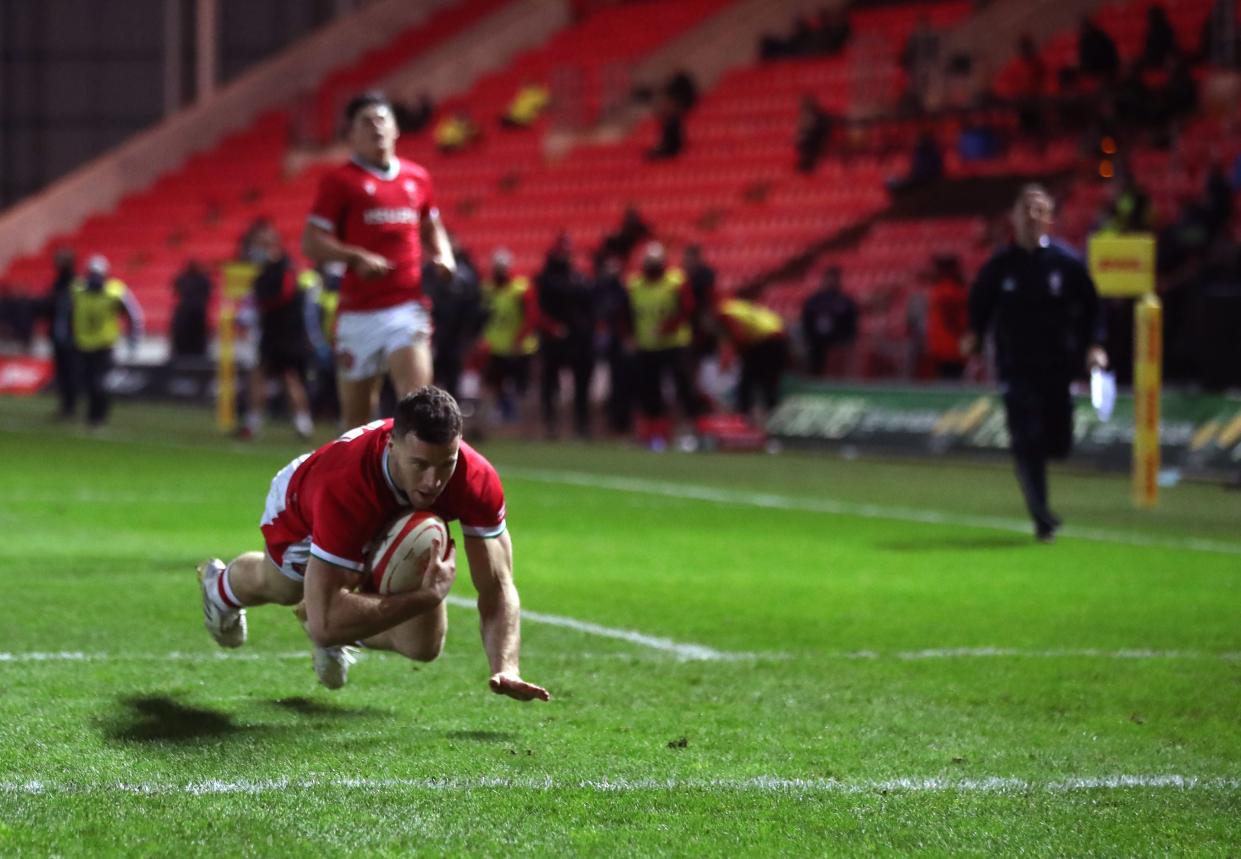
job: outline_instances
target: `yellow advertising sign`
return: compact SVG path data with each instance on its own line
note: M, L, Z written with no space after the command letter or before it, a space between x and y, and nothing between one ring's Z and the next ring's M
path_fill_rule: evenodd
M1139 297L1153 292L1155 287L1155 237L1149 234L1134 234L1122 235L1102 233L1091 236L1088 245L1088 266L1100 295L1107 297Z

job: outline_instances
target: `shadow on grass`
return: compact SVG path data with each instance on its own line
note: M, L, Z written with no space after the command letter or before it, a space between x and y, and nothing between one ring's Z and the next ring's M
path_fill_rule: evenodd
M126 710L104 727L105 734L111 741L126 743L191 743L198 740L225 737L247 730L233 723L229 715L211 710L187 706L167 696L154 695L125 698L120 702Z
M1006 549L1036 545L1032 534L1028 537L1013 534L1007 535L948 536L903 540L892 540L875 543L875 547L882 550L902 552L943 551L972 551Z
M368 707L345 707L301 696L293 696L276 700L270 703L274 706L306 717L354 717L375 715L377 711Z
M480 730L457 730L447 732L445 736L449 739L460 740L468 740L486 743L511 742L516 739L517 735L512 733Z

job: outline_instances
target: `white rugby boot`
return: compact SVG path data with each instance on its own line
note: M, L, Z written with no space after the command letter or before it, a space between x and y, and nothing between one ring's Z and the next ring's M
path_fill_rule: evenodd
M221 559L210 559L198 565L197 572L203 594L204 625L218 644L223 647L234 648L242 646L246 642L247 630L245 609L223 609L216 604L209 595L212 590L218 588L219 577L225 572L226 566Z
M357 659L355 648L347 645L324 647L315 646L313 650L313 663L315 672L321 684L332 690L340 689L346 684L349 668Z

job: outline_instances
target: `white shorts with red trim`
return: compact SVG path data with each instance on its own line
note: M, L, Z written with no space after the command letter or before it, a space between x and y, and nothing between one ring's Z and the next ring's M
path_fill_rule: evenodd
M311 540L309 534L298 540L281 517L286 508L288 488L293 475L297 469L311 454L307 453L296 458L278 472L271 482L260 524L265 540L266 554L275 566L287 577L297 582L303 582L306 565L309 560Z
M352 311L339 313L336 325L336 351L337 371L340 378L351 381L371 378L384 372L387 357L397 350L425 343L431 335L431 320L424 306L416 301L372 311Z

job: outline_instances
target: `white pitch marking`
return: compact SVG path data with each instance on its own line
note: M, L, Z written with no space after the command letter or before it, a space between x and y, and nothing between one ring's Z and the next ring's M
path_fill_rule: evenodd
M1139 661L1208 660L1241 661L1241 652L1162 651L1141 649L1108 650L1098 649L1050 649L1046 650L993 647L967 648L962 647L883 652L868 650L820 652L808 651L799 656L806 659L835 659L863 661L889 659L908 661L991 658L1036 659L1106 659ZM0 652L0 663L167 661L285 661L307 659L310 653L309 644L306 650L285 652L229 651L146 653L118 653L69 651L47 652ZM798 654L771 652L744 653L717 651L699 645L678 643L625 630L610 630L574 620L571 629L637 643L664 653L670 652L666 646L655 647L647 641L635 641L632 636L686 648L691 655L680 657L686 660L744 661L748 660L781 661L797 658ZM570 658L578 660L625 659L633 658L632 653L575 651L567 654L549 654L541 658ZM472 601L449 596L454 605L472 607ZM539 615L539 622L549 622L544 619L555 616ZM717 655L704 656L703 650ZM572 619L557 617L558 622ZM608 630L607 634L595 630Z
M938 777L910 777L881 780L844 781L833 779L762 776L726 779L631 779L623 777L576 780L549 777L517 778L497 776L430 778L318 777L301 778L291 777L262 780L210 780L182 783L158 782L116 782L94 783L52 782L36 779L0 783L0 795L25 795L29 796L90 794L99 795L182 795L197 796L280 793L297 790L346 789L381 791L401 789L452 792L490 790L557 791L585 790L599 793L674 792L678 791L807 794L884 794L897 793L1024 794L1041 792L1055 794L1100 790L1159 790L1233 792L1241 790L1241 778L1188 776L1177 774L1115 774L1040 781L1011 777L949 779Z
M752 653L720 651L701 644L679 642L666 638L654 636L631 630L614 628L572 618L523 610L522 620L570 629L582 633L625 641L637 645L669 653L684 661L741 661L759 658L758 654ZM474 600L450 595L446 600L451 605L473 609L476 605Z
M940 511L875 504L852 503L826 498L803 498L765 493L738 492L719 488L569 471L511 468L504 470L505 476L542 482L734 505L830 514L937 525L962 526L1031 535L1031 524L1025 520L1007 517L945 513ZM1241 543L1188 537L1184 538L1158 537L1127 532L1068 526L1058 533L1064 536L1100 542L1142 547L1163 548L1235 555L1241 555Z

